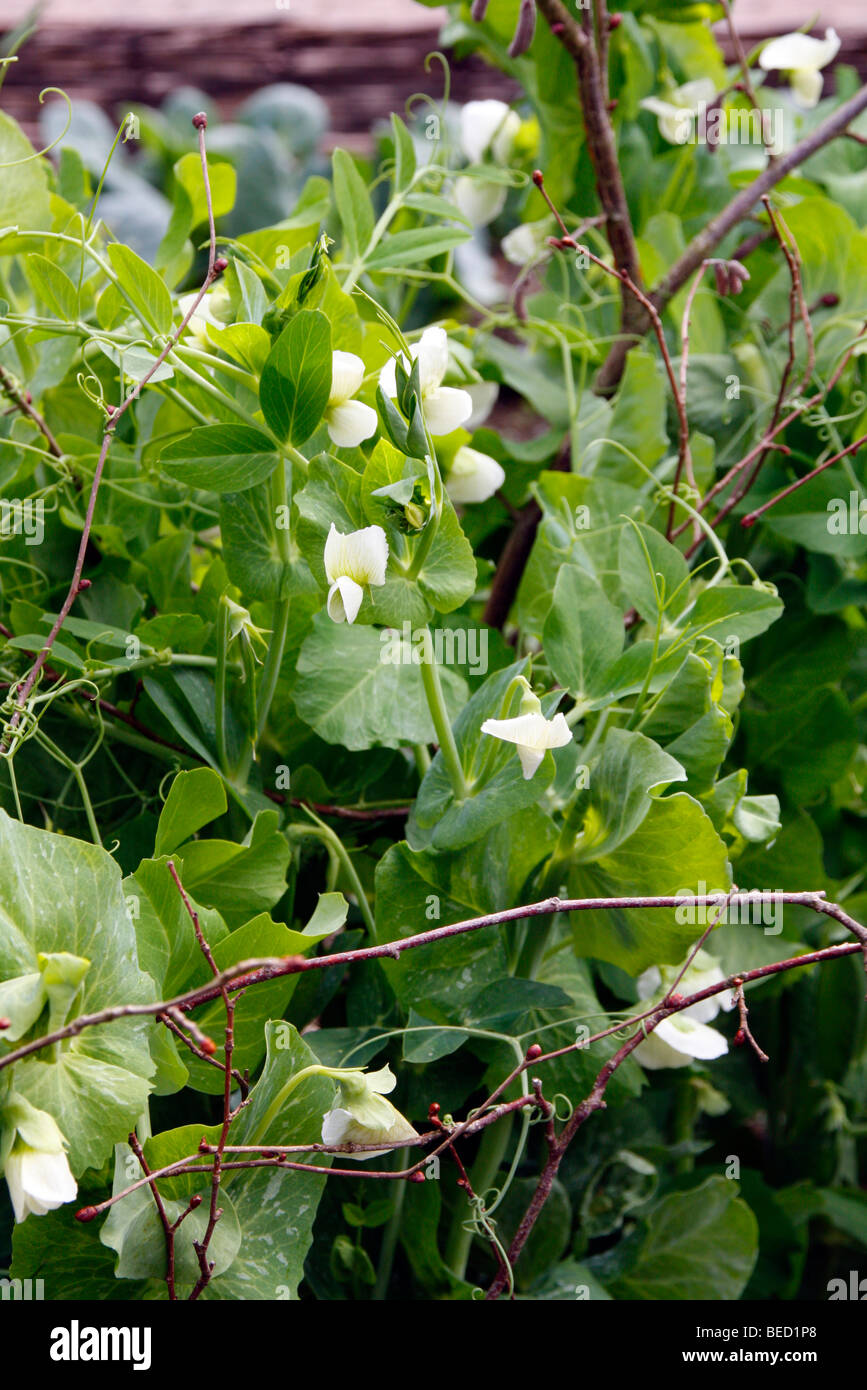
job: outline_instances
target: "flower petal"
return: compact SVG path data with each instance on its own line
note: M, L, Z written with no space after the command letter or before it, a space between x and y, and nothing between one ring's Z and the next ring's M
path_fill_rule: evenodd
M363 360L354 353L335 350L332 355L332 379L328 405L342 404L355 395L361 385L365 372Z
M461 446L456 452L445 483L446 490L453 503L477 503L487 501L505 482L505 471L496 459L468 446Z
M498 162L508 162L515 136L521 125L520 116L497 98L469 102L463 106L460 116L460 142L462 151L470 163L480 163L489 148Z
M375 410L365 403L355 400L347 400L331 406L327 411L325 419L330 439L337 447L354 448L377 432L378 416Z
M505 720L489 719L482 723L481 732L498 738L504 741L530 748L544 751L549 747L548 736L549 724L542 713L529 713Z
M437 437L449 434L466 422L472 413L472 399L467 391L458 388L438 387L424 395L424 411L425 419L431 434Z
M544 750L534 748L519 744L517 750L522 770L524 781L532 778L544 758Z
M799 99L802 106L808 109L815 108L821 98L824 84L822 73L817 69L805 68L793 70L790 75L791 87Z
M379 586L385 583L385 574L388 558L388 543L384 530L377 524L342 535L332 522L326 542L324 553L324 563L327 579L332 584L341 577L347 576L360 585L369 584Z
M425 329L418 343L411 348L411 354L419 363L419 380L423 396L440 385L448 367L448 341L446 331L438 325Z
M352 1122L353 1118L349 1111L340 1107L333 1107L323 1118L321 1136L323 1145L337 1145L345 1142L345 1136Z
M384 395L390 399L394 399L397 395L396 374L396 360L393 356L381 368L378 379L378 383Z
M481 425L488 417L495 404L499 394L499 384L495 382L480 381L469 383L465 388L470 396L473 403L473 412L469 419L464 423L464 427L471 433Z
M841 45L841 41L834 28L828 28L823 39L796 32L780 36L766 44L759 57L759 65L765 70L782 70L794 72L800 70L818 70L826 66L836 57Z
M334 621L339 623L345 621L352 625L356 617L362 602L364 594L363 588L353 580L345 576L341 576L334 581L329 592L327 602L327 611L330 618Z
M394 1090L397 1084L397 1080L389 1065L387 1064L377 1071L364 1073L365 1080L370 1089L380 1095L388 1094Z
M476 227L482 227L487 225L500 215L506 202L507 190L502 184L462 176L456 180L453 192L453 200L460 213Z
M389 552L386 534L381 526L374 525L352 532L344 538L344 572L360 584L379 586L385 584L385 575Z

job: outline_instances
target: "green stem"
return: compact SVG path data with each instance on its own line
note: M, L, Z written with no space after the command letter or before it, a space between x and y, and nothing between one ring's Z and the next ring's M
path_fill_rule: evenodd
M218 762L224 775L228 777L231 771L228 754L226 726L227 726L227 683L229 615L226 602L220 601L217 628L217 654L215 678L215 739Z
M44 733L41 727L38 733L38 740L50 755L68 769L78 786L92 839L94 844L102 846L102 839L95 816L89 792L84 777L81 765L75 762Z
M271 640L261 678L259 695L258 736L262 737L277 685L286 643L290 611L290 599L286 596L275 601ZM271 478L271 495L273 516L277 517L279 507L287 505L287 472L285 460L281 458ZM276 526L275 532L278 551L283 567L283 578L285 583L291 564L290 534L288 528Z
M375 920L363 887L349 855L336 833L328 826L315 817L317 824L313 826L295 825L289 827L289 833L292 837L303 836L313 836L321 840L338 859L348 881L350 889L357 898L358 904L372 943L376 945L377 937Z
M440 749L456 801L464 801L468 795L468 789L446 707L436 662L432 654L431 661L421 661L421 673L426 697ZM428 649L433 653L433 638Z
M408 1184L404 1180L394 1184L395 1190L391 1214L384 1231L378 1263L376 1282L373 1294L374 1301L382 1301L386 1299L401 1226L404 1203ZM397 1172L409 1163L409 1150L405 1148L395 1153L394 1167Z
M512 1131L512 1116L508 1115L486 1129L481 1140L477 1156L469 1175L471 1185L475 1194L480 1197L492 1186L506 1154ZM445 1255L445 1263L457 1278L464 1279L475 1232L467 1219L468 1214L466 1206L461 1201L453 1215Z
M431 764L431 758L428 748L423 744L415 744L413 747L413 754L416 768L420 779L423 779Z

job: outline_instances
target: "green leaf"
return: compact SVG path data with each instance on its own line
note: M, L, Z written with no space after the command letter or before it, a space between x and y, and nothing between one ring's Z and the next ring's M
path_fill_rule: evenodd
M148 263L127 246L117 243L110 243L107 249L108 256L120 287L125 293L139 318L146 327L161 334L171 334L173 325L173 307L170 293L163 280Z
M74 1213L79 1206L92 1204L105 1199L105 1189L91 1190L80 1187L77 1200L37 1218L15 1225L13 1243L12 1278L42 1279L52 1291L52 1299L59 1302L142 1301L150 1291L147 1284L117 1279L115 1275L115 1254L101 1243L98 1222L78 1223Z
M295 445L303 443L319 424L326 407L331 387L332 369L331 331L328 319L319 310L299 310L285 327L273 347L262 371L260 386L260 401L267 425L281 438Z
M758 1255L758 1226L752 1211L739 1196L737 1183L716 1175L690 1191L670 1194L657 1204L645 1218L634 1261L627 1270L605 1284L615 1298L646 1300L737 1300L746 1285Z
M268 478L278 463L278 454L272 440L261 431L243 424L219 424L196 428L187 435L168 444L160 454L160 469L170 477L192 488L202 488L216 493L243 492Z
M225 813L227 806L226 796L222 780L215 772L206 767L178 773L173 781L161 813L155 843L155 857L170 853L205 825Z
M411 134L404 123L396 113L392 112L390 117L394 147L394 164L393 184L395 192L403 192L410 184L416 169L416 161L415 150Z
M359 257L366 249L372 236L374 225L374 214L367 188L351 156L344 149L338 148L333 151L333 180L335 200L349 251L353 257Z
M318 938L329 936L340 930L345 923L348 913L348 904L342 893L336 892L319 893L317 905L312 916L303 930L303 935Z
M0 228L45 229L51 226L51 211L48 178L48 162L38 158L32 146L15 121L5 113L0 113L0 161L4 166L0 189ZM0 238L0 253L7 255L20 251L22 243L12 235Z
M123 881L128 903L134 916L140 961L157 983L162 996L170 997L190 985L194 977L202 972L203 958L190 916L168 868L168 858L143 859L133 875ZM219 913L193 900L192 905L198 915L201 930L207 943L213 948L228 932Z
M324 612L318 613L298 656L293 696L299 716L325 740L355 750L376 747L398 748L402 745L436 740L418 665L382 660L392 634L362 626L333 623ZM440 673L447 706L452 715L462 706L466 696L466 685L460 675L446 668Z
M728 585L721 584L700 594L689 616L689 629L710 637L723 644L735 637L740 641L746 641L763 632L782 615L783 604L773 591L762 586Z
M387 268L405 266L428 260L451 250L470 239L471 234L468 229L457 227L427 226L401 231L387 237L374 249L366 260L366 268L371 271Z
M607 692L606 671L622 651L624 636L623 616L605 595L600 585L584 570L574 565L566 565L559 571L554 590L552 607L545 622L543 637L544 649L556 680L573 694L579 702L592 701Z
M72 1006L72 1017L119 1003L144 1003L155 999L153 981L138 965L134 928L125 905L119 867L102 848L18 823L0 810L0 979L7 980L37 972L39 953L68 952L91 962ZM125 1137L145 1108L153 1069L148 1046L151 1019L131 1017L119 1020L109 1028L92 1028L61 1044L54 1053L38 1052L20 1061L15 1068L15 1087L34 1105L51 1113L69 1142L73 1172L103 1165L115 1143ZM32 1036L41 1032L38 1021Z
M190 203L190 229L206 222L208 217L206 195L201 160L198 153L189 152L176 161L173 168L175 178L185 192ZM208 159L208 170L214 219L222 217L231 211L235 202L237 179L235 169L227 161Z
M118 1254L115 1272L117 1279L164 1279L166 1271L166 1246L163 1226L150 1188L146 1185L131 1193L113 1206L100 1231L100 1241ZM193 1288L202 1270L193 1243L201 1242L209 1225L210 1176L205 1173L194 1188L203 1199L200 1205L186 1216L175 1234L175 1276L178 1287ZM208 1247L208 1257L215 1265L214 1278L228 1269L240 1249L242 1232L231 1198L221 1187L220 1204L222 1212ZM113 1195L123 1191L142 1174L126 1145L117 1148ZM187 1208L187 1202L164 1198L166 1213L170 1221L175 1222Z
M77 321L79 314L79 299L77 290L73 283L61 268L45 257L35 252L27 256L27 267L30 278L38 294L56 316L67 322Z
M248 920L251 911L268 911L279 901L286 889L286 875L290 858L289 844L278 828L279 816L275 810L264 810L258 813L243 843L214 839L190 841L174 853L184 886L202 903L219 911L231 927Z
M689 571L682 554L657 531L648 526L634 522L624 526L621 531L619 565L622 588L626 602L635 607L645 621L654 624L662 611L670 621L686 607L689 593Z
M535 807L497 826L471 848L452 854L413 851L407 843L394 844L384 855L375 872L377 933L379 941L394 941L436 927L494 912L523 901L520 895L531 872L550 850L556 832L551 821ZM405 954L398 964L382 963L401 1006L418 1010L425 1018L464 1024L468 1009L483 989L499 982L508 973L501 929L490 927L452 937L444 951L441 943L418 947Z
M300 978L297 973L258 984L238 998L235 1014L233 1065L243 1073L255 1074L265 1052L265 1025L270 1018L278 1018L283 1015ZM220 970L246 959L300 955L312 949L317 938L291 930L281 923L273 921L267 913L261 913L218 942L213 949L215 963ZM222 1000L217 1000L195 1012L195 1023L218 1044L214 1057L222 1066L224 1062L225 1009ZM225 1074L193 1057L184 1057L190 1072L190 1083L195 1089L213 1094L222 1094ZM199 983L206 983L207 973L203 969Z
M240 589L247 605L253 600L273 601L284 595L289 576L279 551L276 529L278 522L289 519L275 516L270 487L258 486L239 493L223 494L220 500L220 519L223 556L229 578ZM291 568L293 594L296 586L315 592L319 591L302 560Z
M591 767L589 801L580 837L575 843L574 862L586 862L611 853L638 828L651 808L653 794L662 791L673 782L687 780L681 765L643 734L620 729L610 729L606 735L598 761Z
M310 1173L263 1169L237 1172L227 1183L242 1230L242 1245L234 1264L225 1274L214 1279L203 1295L206 1299L246 1300L295 1300L313 1235L313 1224L326 1179ZM263 1073L250 1094L250 1100L233 1127L233 1143L303 1144L321 1142L322 1118L332 1104L334 1084L322 1077L311 1077L294 1089L264 1130L263 1120L286 1082L301 1070L318 1060L290 1024L270 1022L265 1029L267 1052ZM328 1168L329 1156L309 1154L307 1162Z
M569 879L569 893L576 897L643 897L725 891L730 887L731 874L724 845L700 805L684 793L652 801L637 829L612 852L589 863L574 864ZM697 934L695 922L690 923L686 909L630 907L574 912L571 922L576 951L583 957L590 956L612 962L635 976L652 964L677 963Z

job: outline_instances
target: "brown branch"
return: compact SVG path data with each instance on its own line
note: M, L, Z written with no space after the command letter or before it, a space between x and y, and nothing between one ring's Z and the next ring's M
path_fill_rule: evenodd
M748 1011L745 998L742 978L738 977L735 981L735 1000L739 1013L739 1029L733 1040L734 1046L740 1046L744 1041L748 1041L759 1060L765 1063L769 1061L768 1055L762 1050L752 1033L748 1021Z
M856 341L847 349L831 376L827 385L799 404L772 428L768 429L759 441L712 486L698 504L696 510L703 512L717 495L722 491L767 448L773 445L775 440L791 423L804 415L806 411L819 404L830 395L851 359L860 340L867 331L867 322L865 322ZM801 482L809 480L805 477Z
M592 41L589 12L581 11L591 32L580 27L560 0L538 0L538 6L553 32L570 54L575 64L588 150L594 171L597 195L606 217L606 233L618 271L624 271L635 284L641 284L641 270L609 112L603 59ZM634 331L638 312L624 281L621 291L621 330L625 335Z
M56 438L41 414L33 405L30 393L20 388L11 374L0 365L0 388L9 399L13 401L16 408L30 420L44 437L49 451L56 459L62 459L63 455Z
M166 1250L166 1272L165 1279L169 1301L176 1301L175 1272L175 1246L174 1239L175 1231L180 1222L172 1224L169 1220L162 1196L157 1186L156 1181L146 1162L142 1147L135 1133L131 1132L128 1137L128 1142L136 1157L152 1193L164 1234Z
M741 519L741 526L747 528L752 527L755 523L766 511L810 481L831 466L845 457L856 452L867 443L867 435L864 435L802 477L796 480L772 498Z
M509 1263L513 1268L549 1195L563 1158L581 1126L594 1113L606 1107L605 1092L612 1077L626 1059L663 1020L723 991L743 992L744 983L867 949L867 942L861 938L858 943L845 943L841 946L833 946L731 976L687 997L671 996L649 1013L607 1030L602 1036L641 1024L600 1070L589 1094L576 1109L549 1152L536 1189L520 1223L508 1253ZM501 1270L494 1279L486 1296L488 1300L496 1300L507 1286ZM586 1048L591 1039L554 1053L536 1057L530 1065L535 1065L566 1052Z
M312 970L352 965L364 960L388 958L397 960L402 953L455 936L528 917L546 916L559 912L629 909L660 909L690 906L720 906L720 894L690 896L680 895L574 899L562 899L557 896L432 929L399 940L306 959L301 956L259 958L238 962L221 972L210 985L201 986L167 1000L152 1003L117 1005L81 1017L0 1057L0 1070L51 1044L79 1035L85 1029L129 1017L146 1017L159 1015L173 1007L189 1009L221 997L224 986L233 992L283 976ZM730 894L731 904L764 902L800 905L839 921L856 937L867 962L867 928L848 915L838 904L829 902L822 891L787 892L777 891Z
M781 416L789 381L796 362L796 328L799 317L803 325L807 347L807 360L804 372L794 394L798 396L802 395L812 376L815 365L815 343L810 313L803 290L800 255L791 233L780 215L775 212L767 194L762 199L770 221L772 232L779 244L787 263L790 277L788 332L788 354L770 421L766 433L774 430ZM733 491L710 523L715 529L753 487L768 456L775 446L770 443L759 455L751 471ZM703 531L695 535L693 542L686 554L687 560L707 537ZM680 526L677 534L685 528Z
M451 1147L461 1136L477 1134L506 1115L530 1106L541 1111L550 1161L558 1164L582 1120L596 1109L604 1108L604 1089L619 1064L661 1020L727 990L742 988L744 984L793 969L841 958L867 949L867 930L851 920L836 904L825 903L826 912L863 933L863 940L835 945L751 970L713 984L689 996L668 996L662 1004L611 1026L582 1041L544 1053L538 1044L533 1044L519 1063L470 1117L453 1128L442 1125L413 1139L411 1147L427 1147L439 1140L433 1155L426 1153L410 1168L399 1170L341 1169L288 1161L288 1154L354 1154L407 1147L406 1139L367 1144L323 1145L222 1145L222 1171L270 1166L310 1172L323 1177L338 1176L384 1180L423 1181L421 1170L432 1157ZM531 1081L533 1093L493 1107L493 1103L524 1071L580 1049L637 1024L644 1025L602 1069L587 1100L579 1107L558 1140L555 1133L553 1107L542 1097L539 1081ZM104 1201L76 1211L76 1220L89 1222L144 1185L184 1173L213 1173L213 1166L196 1161L202 1157L216 1156L218 1148L203 1139L196 1154L188 1155L154 1171ZM523 1245L536 1218L528 1223L522 1221L519 1231ZM242 1161L225 1161L225 1154L259 1155ZM548 1193L556 1172L546 1173L542 1175ZM733 893L727 895L722 908L737 898ZM534 1197L532 1206L537 1216L541 1206ZM763 897L794 896L776 894ZM509 1252L510 1264L515 1246Z
M658 311L664 309L698 267L713 251L726 235L745 219L754 205L792 171L832 140L847 133L846 127L867 107L867 84L824 120L806 138L763 171L750 186L744 189L703 228L652 292L651 297ZM619 382L628 353L637 340L649 330L652 322L648 314L630 324L632 336L624 335L612 348L598 375L595 388L599 394L610 394Z

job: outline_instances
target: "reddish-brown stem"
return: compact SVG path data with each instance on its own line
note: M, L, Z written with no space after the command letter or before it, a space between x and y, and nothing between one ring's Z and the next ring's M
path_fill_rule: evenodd
M169 1301L176 1301L175 1270L175 1244L174 1237L179 1221L173 1225L169 1219L162 1196L158 1189L156 1181L148 1166L141 1146L135 1133L131 1132L128 1137L128 1142L136 1157L152 1193L163 1230L166 1250L166 1272L165 1279Z
M651 296L657 309L662 311L699 266L714 250L728 233L747 217L756 203L792 171L835 138L845 134L850 123L867 108L867 84L827 117L802 141L771 164L702 229L656 287ZM620 380L628 351L651 327L650 315L644 315L612 348L597 378L596 391L608 395Z
M171 999L152 1003L117 1005L81 1017L0 1057L0 1070L49 1045L80 1034L84 1029L124 1018L154 1016L164 1013L169 1007L192 1008L220 997L225 986L231 992L290 974L355 964L363 960L388 958L398 959L402 953L465 933L528 917L547 916L557 912L701 906L720 906L720 894L688 896L681 895L575 899L550 898L436 928L398 940L317 957L288 956L240 961L220 973L213 983L190 990ZM867 929L846 913L837 903L828 902L822 892L740 892L730 897L731 904L764 902L800 905L837 920L851 931L867 954Z
M867 435L864 435L802 477L796 480L772 498L741 519L741 525L746 528L751 527L768 510L843 458L856 452L867 443Z
M33 405L29 393L19 388L12 375L0 365L0 388L9 399L13 401L15 407L31 421L43 436L49 451L56 459L61 459L63 455L56 438L41 414Z

